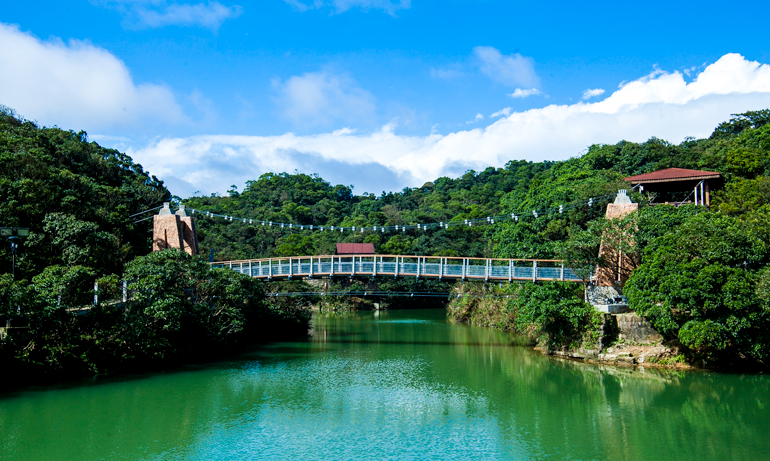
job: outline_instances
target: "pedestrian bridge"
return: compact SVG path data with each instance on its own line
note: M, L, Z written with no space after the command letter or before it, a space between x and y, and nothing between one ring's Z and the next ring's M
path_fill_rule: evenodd
M412 277L417 278L450 279L482 281L559 281L582 282L583 280L573 269L565 267L562 260L523 259L503 259L393 255L328 255L255 259L218 262L211 263L212 267L228 268L255 278L270 280L282 280L306 278L374 276L388 276L398 278Z

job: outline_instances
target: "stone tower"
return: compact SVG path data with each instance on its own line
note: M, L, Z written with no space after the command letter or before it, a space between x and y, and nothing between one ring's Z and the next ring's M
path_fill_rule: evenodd
M165 202L159 213L153 217L153 251L158 251L170 248L177 248L186 252L191 255L198 255L198 245L194 218L187 213L184 205L180 205L179 209L173 214L169 202Z
M612 263L612 267L599 267L596 273L596 286L612 286L623 285L630 275L631 271L638 265L636 261L627 255L616 251L616 249L602 241L599 252L600 256L610 257L617 260ZM620 189L613 203L608 204L605 217L609 220L616 219L620 219L635 211L639 208L639 204L631 201L627 194L627 190Z

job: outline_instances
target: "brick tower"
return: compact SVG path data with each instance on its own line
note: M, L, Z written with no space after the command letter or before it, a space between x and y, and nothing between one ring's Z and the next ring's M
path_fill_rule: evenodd
M187 213L184 205L180 205L179 209L173 214L169 202L165 202L159 213L153 217L153 251L158 251L170 248L177 248L186 252L191 255L198 255L198 245L194 218Z

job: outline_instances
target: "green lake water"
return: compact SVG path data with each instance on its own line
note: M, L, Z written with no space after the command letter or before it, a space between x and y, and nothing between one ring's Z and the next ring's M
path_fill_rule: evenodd
M272 344L223 362L189 367L172 372L86 382L0 394L0 460L109 460L396 459L691 459L695 460L770 459L770 380L768 376L626 369L596 366L549 358L516 343L516 337L493 330L449 323L441 310L410 310L313 317L313 336L306 341Z

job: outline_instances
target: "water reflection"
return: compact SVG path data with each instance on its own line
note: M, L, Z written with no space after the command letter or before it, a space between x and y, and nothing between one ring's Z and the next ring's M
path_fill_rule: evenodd
M360 458L520 459L548 457L594 459L707 458L754 459L770 450L766 435L770 419L766 405L770 387L766 377L638 370L595 366L547 358L519 344L519 338L498 331L446 323L442 311L394 311L390 312L316 316L313 336L309 341L271 344L226 363L188 368L184 371L63 389L33 390L0 398L0 459L248 459L271 458L345 459Z

